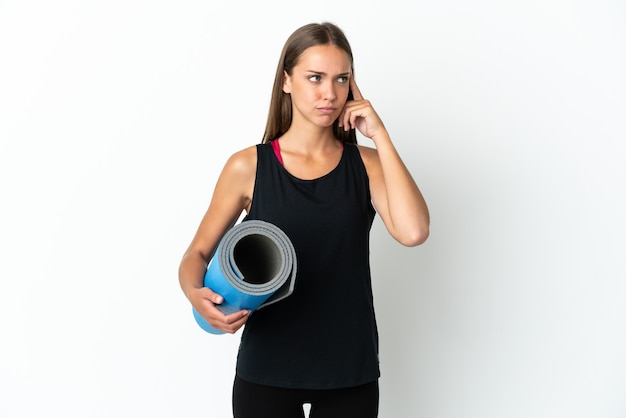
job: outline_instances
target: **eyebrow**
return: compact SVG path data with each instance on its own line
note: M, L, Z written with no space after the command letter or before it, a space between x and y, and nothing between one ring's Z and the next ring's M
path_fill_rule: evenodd
M328 75L327 73L319 71L313 70L305 70L305 72L314 73L314 74L323 75ZM350 72L344 72L346 73L341 73L336 76L349 76L350 74Z

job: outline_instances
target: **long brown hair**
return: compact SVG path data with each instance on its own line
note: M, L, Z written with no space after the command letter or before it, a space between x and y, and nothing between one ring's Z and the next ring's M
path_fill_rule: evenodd
M350 45L343 31L333 23L326 22L322 23L313 23L305 25L293 32L284 45L277 68L274 82L266 127L262 142L267 143L283 135L290 127L292 120L292 107L291 96L283 92L283 80L284 72L290 75L298 62L300 55L307 49L313 46L330 44L339 47L348 54L353 74L354 72L353 57ZM356 134L353 129L346 132L343 128L339 128L337 120L332 124L335 137L342 142L357 144ZM348 100L352 100L353 96L351 91L348 92Z

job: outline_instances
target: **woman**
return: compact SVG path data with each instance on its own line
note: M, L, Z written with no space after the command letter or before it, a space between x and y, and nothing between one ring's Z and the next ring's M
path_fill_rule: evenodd
M236 152L228 159L217 182L211 203L180 265L179 276L182 289L194 308L215 328L232 334L244 326L237 362L233 396L234 417L303 417L303 403L311 403L311 417L376 417L378 410L378 336L374 313L369 264L369 232L374 217L377 212L392 237L405 246L415 246L425 242L429 232L429 213L423 197L397 152L383 123L370 103L364 99L355 81L351 48L342 31L331 23L305 25L294 32L284 46L277 69L267 125L262 143ZM224 299L202 285L207 265L224 233L235 223L245 209L247 219L258 219L273 223L288 235L295 247L298 260L296 287L292 295L251 315L247 310L225 315L216 308ZM357 145L355 129L373 142L374 147Z

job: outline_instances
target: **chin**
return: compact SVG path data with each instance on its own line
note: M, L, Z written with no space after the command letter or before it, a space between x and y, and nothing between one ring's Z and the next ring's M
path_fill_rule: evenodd
M336 120L336 118L320 118L317 123L314 123L318 126L325 128L332 127L334 123Z

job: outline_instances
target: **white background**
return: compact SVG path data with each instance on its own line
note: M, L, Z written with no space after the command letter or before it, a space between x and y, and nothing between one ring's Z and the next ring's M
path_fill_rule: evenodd
M183 1L16 1L0 0L0 417L230 417L230 393L239 336L211 336L197 327L177 281L177 265L209 202L219 172L230 153L261 141L276 63L286 36L304 23L327 20L341 25L352 43L359 86L383 118L427 200L432 214L431 238L422 246L406 249L390 239L377 219L372 232L372 267L381 340L381 418L622 418L626 416L626 202L626 5L621 1L387 1L251 2Z

